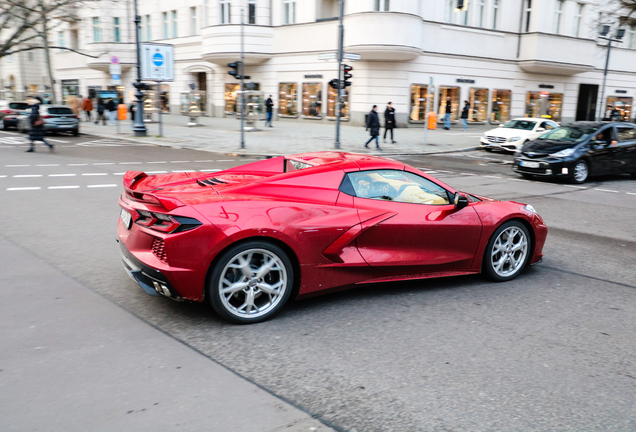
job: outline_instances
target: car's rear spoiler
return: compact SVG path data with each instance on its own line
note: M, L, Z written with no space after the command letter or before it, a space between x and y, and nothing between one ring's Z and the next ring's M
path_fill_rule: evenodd
M154 193L140 192L134 190L135 184L149 176L145 173L140 171L127 171L123 178L123 184L126 195L132 199L147 204L163 206L167 211L171 211L176 208L184 206L182 202L174 198L163 197Z

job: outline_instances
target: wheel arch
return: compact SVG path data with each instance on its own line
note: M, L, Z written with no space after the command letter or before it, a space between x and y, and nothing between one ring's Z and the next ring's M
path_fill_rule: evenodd
M530 264L534 255L536 244L536 234L532 225L529 221L522 217L517 216L513 216L506 219L501 220L494 228L492 232L491 237L503 224L513 221L517 221L524 225L528 231L531 238L531 248L529 252L529 258L526 267L530 266ZM484 258L487 251L486 245L490 239L490 236L486 241L483 251L481 254L480 260L479 271L483 274Z

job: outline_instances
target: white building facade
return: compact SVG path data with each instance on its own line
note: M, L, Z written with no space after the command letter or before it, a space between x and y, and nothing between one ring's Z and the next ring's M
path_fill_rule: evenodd
M617 107L626 121L634 118L632 106L636 91L636 32L633 26L621 24L626 31L621 43L613 43L604 97L600 96L608 42L598 39L599 23L612 24L611 36L615 33L620 15L610 12L607 3L582 0L469 0L467 11L455 11L456 0L347 0L345 6L345 52L360 54L361 60L354 63L344 114L351 123L360 124L374 103L382 109L390 100L396 109L398 125L422 125L427 110L443 114L446 97L451 97L455 121L466 99L472 105L469 121L477 123L498 123L513 117L546 115L558 121L593 120L608 104ZM139 0L140 40L174 45L175 80L151 91L153 99L149 104L179 114L182 93L194 86L201 95L200 108L208 116L234 116L238 81L228 74L227 63L240 59L240 32L243 19L246 72L255 88L273 96L278 117L296 121L333 121L335 117L335 92L327 83L337 76L337 62L318 60L319 55L337 50L339 0ZM132 0L89 2L79 12L80 20L62 24L51 37L52 43L68 46L94 57L87 57L72 52L55 51L53 56L58 98L67 99L71 94L94 95L97 90L117 90L126 103L132 103L136 73ZM122 84L113 86L108 66L114 56L122 66Z

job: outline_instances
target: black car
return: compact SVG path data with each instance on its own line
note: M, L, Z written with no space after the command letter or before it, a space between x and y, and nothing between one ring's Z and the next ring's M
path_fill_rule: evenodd
M583 183L591 176L628 173L636 178L636 124L613 122L574 122L545 133L533 141L527 142L515 156L513 167L514 171L526 177L533 176L543 176L566 179L576 183Z

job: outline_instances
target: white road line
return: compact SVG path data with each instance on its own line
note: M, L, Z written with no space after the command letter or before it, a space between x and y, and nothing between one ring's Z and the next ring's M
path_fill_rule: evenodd
M170 163L189 163L192 161L170 161Z
M166 161L154 161L150 162L145 162L148 164L163 164L168 162Z
M124 165L141 164L144 162L122 162L118 164Z
M53 174L47 175L50 177L72 177L77 175L73 173L69 173L67 174Z
M529 180L513 178L509 178L510 181L525 182L531 182L531 183L534 181Z
M171 172L176 173L186 172L190 172L193 170L174 170Z
M86 166L89 164L85 163L78 163L74 164L69 164L66 166Z
M201 163L214 162L214 160L197 160L193 162L197 163Z
M584 186L568 185L563 185L561 186L572 188L582 189L586 189L588 188Z
M460 175L469 176L474 176L477 174L471 173L466 173L462 172L464 173L460 173Z
M632 195L636 196L636 193L629 192L625 192L627 193L625 194Z
M155 174L168 173L168 171L145 171L146 174Z
M452 174L454 173L453 171L443 170L437 170L437 172L442 173L448 174Z
M114 162L108 163L102 162L104 163L93 163L92 165L98 166L99 165L112 165L116 164Z
M97 185L89 185L86 187L91 188L103 188L114 187L118 187L118 185L116 184L99 184Z
M48 138L48 140L49 140L53 142L67 144L69 143L69 141L53 139Z
M82 173L82 176L103 176L108 175L108 173Z
M42 175L15 175L12 177L17 178L33 178L42 177Z
M40 187L16 187L14 188L8 188L5 190L10 191L15 191L32 190L38 190L42 188Z
M218 160L215 162L233 162L236 160Z
M619 191L614 190L610 190L598 188L593 189L595 190L605 192L615 193L619 193Z
M69 186L51 186L46 189L76 189L80 187L79 185L71 185Z
M202 172L214 172L223 171L220 169L203 169L198 171Z
M487 175L483 176L483 177L487 178L500 179L502 178L500 176Z
M38 167L51 167L60 166L60 164L39 164L34 166Z
M113 173L113 175L115 175L122 176L126 174L126 172L119 172L117 173Z
M32 165L6 165L4 166L8 168L11 167L28 167Z

